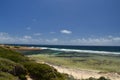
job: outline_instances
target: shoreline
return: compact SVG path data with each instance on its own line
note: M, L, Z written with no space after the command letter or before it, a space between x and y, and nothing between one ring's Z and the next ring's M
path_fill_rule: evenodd
M102 76L103 76L112 80L120 80L120 75L116 73L109 73L111 72L104 73L100 73L100 71L95 70L91 70L87 69L89 70L85 69L75 69L61 66L54 65L46 62L36 61L38 63L42 64L46 64L50 66L55 68L58 72L67 74L72 76L76 79L87 79L91 77L98 78Z
M59 51L72 52L85 53L96 54L100 55L98 54L103 55L120 55L120 52L114 52L106 51L102 50L104 51L94 50L86 50L88 49L84 50L80 49L81 50L77 49L69 49L59 48L61 49L57 48L53 48L41 47L25 46L26 45L23 46L19 45L21 46L8 45L4 44L0 44L1 47L4 47L9 48L13 50L18 50L23 51L21 50L31 51L42 50L47 49Z
M98 78L102 76L107 77L105 78L110 78L112 80L120 80L120 75L117 73L109 73L111 72L105 73L101 73L100 71L92 70L88 70L90 69L86 70L80 69L72 68L61 66L56 65L45 62L44 62L37 60L36 61L37 63L48 64L50 66L54 67L57 71L61 73L65 73L69 75L71 75L76 79L86 79L91 77ZM31 51L42 50L39 48L31 47L19 46L15 47L17 46L9 46L5 45L5 47L13 50L22 50L20 51L24 50ZM29 57L31 57L30 55Z

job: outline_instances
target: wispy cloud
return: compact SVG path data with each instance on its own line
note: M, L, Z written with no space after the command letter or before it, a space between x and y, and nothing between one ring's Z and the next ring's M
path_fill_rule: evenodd
M14 36L4 32L0 32L0 43L16 43L16 44L20 43L25 44L44 44L42 43L47 44L56 44L67 45L65 44L69 45L67 44L72 45L109 45L120 46L120 36L115 36L117 37L113 36L109 36L109 35L105 37L94 38L88 37L90 38L83 38L71 39L67 40L61 39L59 40L58 38L44 39L39 37L29 36L31 35L26 35L19 37L21 36Z
M77 45L120 45L120 37L114 37L110 36L112 37L108 36L107 37L95 38L83 38L75 39L71 40L71 43Z
M60 41L56 38L52 38L54 39L48 39L44 40L47 42L45 43L52 44L58 44L59 42Z
M2 32L0 32L0 43L10 43L23 44L44 44L42 43L47 44L55 44L59 43L57 38L49 39L43 39L41 38L28 35L20 36L22 37L15 36L11 36L10 34ZM36 35L38 35L37 33Z
M73 32L69 30L64 30L66 29L59 31L64 34L71 34Z
M32 35L37 36L43 35L40 33L35 33Z
M22 38L27 39L31 39L33 37L26 35Z

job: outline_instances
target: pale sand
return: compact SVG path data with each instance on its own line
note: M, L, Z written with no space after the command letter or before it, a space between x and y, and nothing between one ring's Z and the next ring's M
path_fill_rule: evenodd
M56 70L57 68L57 71L61 73L65 73L69 75L71 75L76 79L86 79L90 77L98 78L102 76L103 76L112 80L120 80L120 75L116 73L98 73L101 71L90 70L76 69L69 68L60 66L58 66L44 62L38 62L37 60L37 63L40 63L47 64L55 68Z
M31 79L29 75L26 75L27 80L33 80L32 77Z

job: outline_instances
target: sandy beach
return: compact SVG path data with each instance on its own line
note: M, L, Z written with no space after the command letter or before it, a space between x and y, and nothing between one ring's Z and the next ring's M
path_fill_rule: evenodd
M76 79L86 79L91 77L98 78L102 76L103 76L112 80L120 80L120 75L116 73L100 73L100 71L92 70L78 69L74 69L66 67L60 66L55 65L44 62L41 62L37 61L37 63L47 64L53 67L59 71L57 72L63 73L67 73L65 74L71 75Z

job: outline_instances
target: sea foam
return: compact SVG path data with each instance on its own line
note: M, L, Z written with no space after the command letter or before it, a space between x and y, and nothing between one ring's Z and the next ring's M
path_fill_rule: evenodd
M60 51L70 52L74 52L85 53L89 53L102 54L120 54L120 52L113 52L105 51L101 51L89 50L85 50L73 49L68 49L56 48L43 47L39 47L42 49L47 49L51 50Z

